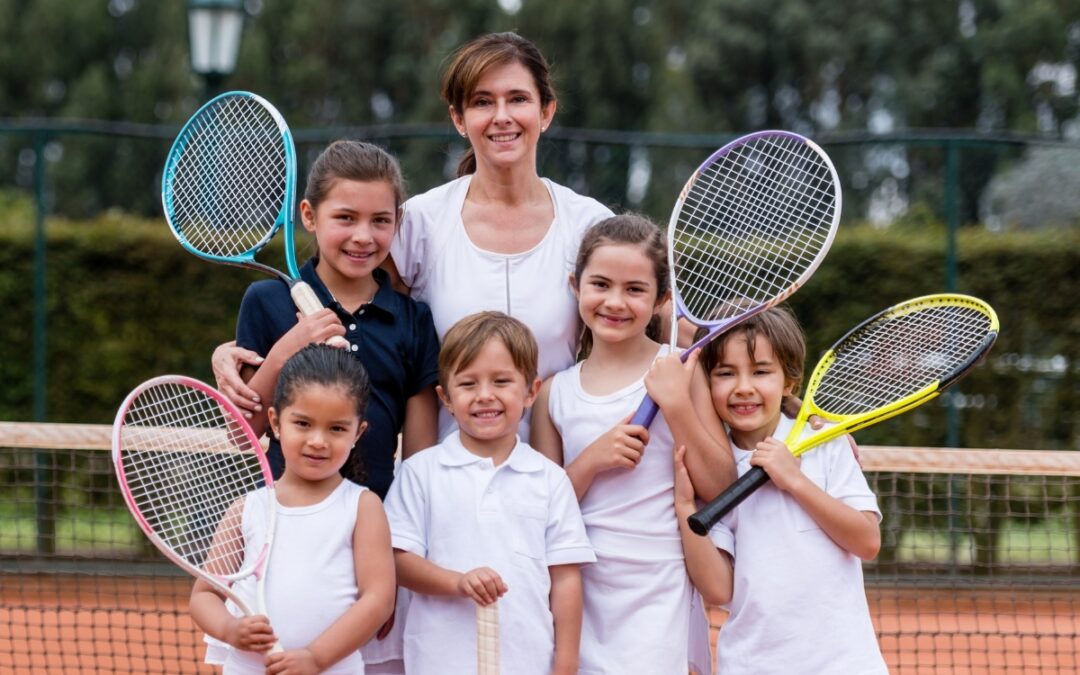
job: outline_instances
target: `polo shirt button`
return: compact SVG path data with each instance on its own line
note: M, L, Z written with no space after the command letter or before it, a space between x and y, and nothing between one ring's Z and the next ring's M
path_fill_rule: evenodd
M352 344L351 347L351 351L356 352L354 351L358 351L358 345L356 344Z
M363 315L365 311L364 309L360 309L358 312L358 315Z
M355 331L356 329L356 324L351 324L348 326L348 330L351 331Z

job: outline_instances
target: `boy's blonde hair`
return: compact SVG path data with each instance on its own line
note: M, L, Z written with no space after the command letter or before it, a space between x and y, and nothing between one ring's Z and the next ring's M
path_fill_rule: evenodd
M725 345L733 336L745 336L749 357L754 360L754 346L758 335L768 340L779 365L784 373L786 384L791 386L792 395L798 395L802 383L806 352L805 337L796 317L787 306L781 305L763 311L746 320L702 347L699 361L707 376L723 357ZM694 339L699 340L705 336L707 329L699 328Z
M508 350L516 368L525 378L527 385L531 385L537 376L538 368L538 345L531 331L520 321L502 312L494 311L484 311L466 316L453 325L445 335L438 358L439 383L445 388L451 376L470 365L490 339L499 339Z

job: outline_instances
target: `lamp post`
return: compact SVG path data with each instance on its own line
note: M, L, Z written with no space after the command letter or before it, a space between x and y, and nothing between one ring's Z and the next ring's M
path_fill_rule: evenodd
M191 70L203 78L206 100L216 95L223 79L234 71L245 18L243 0L187 0Z

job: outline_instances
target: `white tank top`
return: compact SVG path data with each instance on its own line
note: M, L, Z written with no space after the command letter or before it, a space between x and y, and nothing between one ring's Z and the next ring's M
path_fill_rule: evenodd
M359 500L365 488L345 479L331 494L317 504L300 507L277 506L276 534L266 573L266 594L267 612L275 633L286 650L305 647L338 619L358 598L353 551L353 537ZM264 540L263 508L254 508L256 500L266 501L266 490L259 490L248 498L243 514L242 529L245 542L245 556L258 555ZM265 673L262 655L235 650L230 651L223 673ZM362 675L365 665L358 651L323 672L338 675ZM255 581L249 578L237 584L237 592L255 608Z
M589 537L598 555L633 560L671 560L684 558L674 509L673 476L673 438L662 414L658 414L649 429L650 439L639 464L632 470L615 469L603 472L596 477L580 504ZM644 376L625 388L604 396L595 396L583 391L580 380L581 362L553 376L548 403L550 416L562 439L564 464L568 466L590 444L637 408L645 396ZM669 348L663 345L657 356L668 354Z

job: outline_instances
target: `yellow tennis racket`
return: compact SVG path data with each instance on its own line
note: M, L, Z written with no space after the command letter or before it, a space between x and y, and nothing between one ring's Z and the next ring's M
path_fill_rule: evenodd
M858 325L831 347L819 361L809 381L805 398L785 445L797 456L820 444L890 418L932 400L970 371L987 353L996 340L1000 324L992 307L978 298L950 293L915 298L889 308ZM720 519L770 479L762 468L754 466L711 502L688 519L694 533L704 535ZM814 414L833 424L804 436L808 418Z

